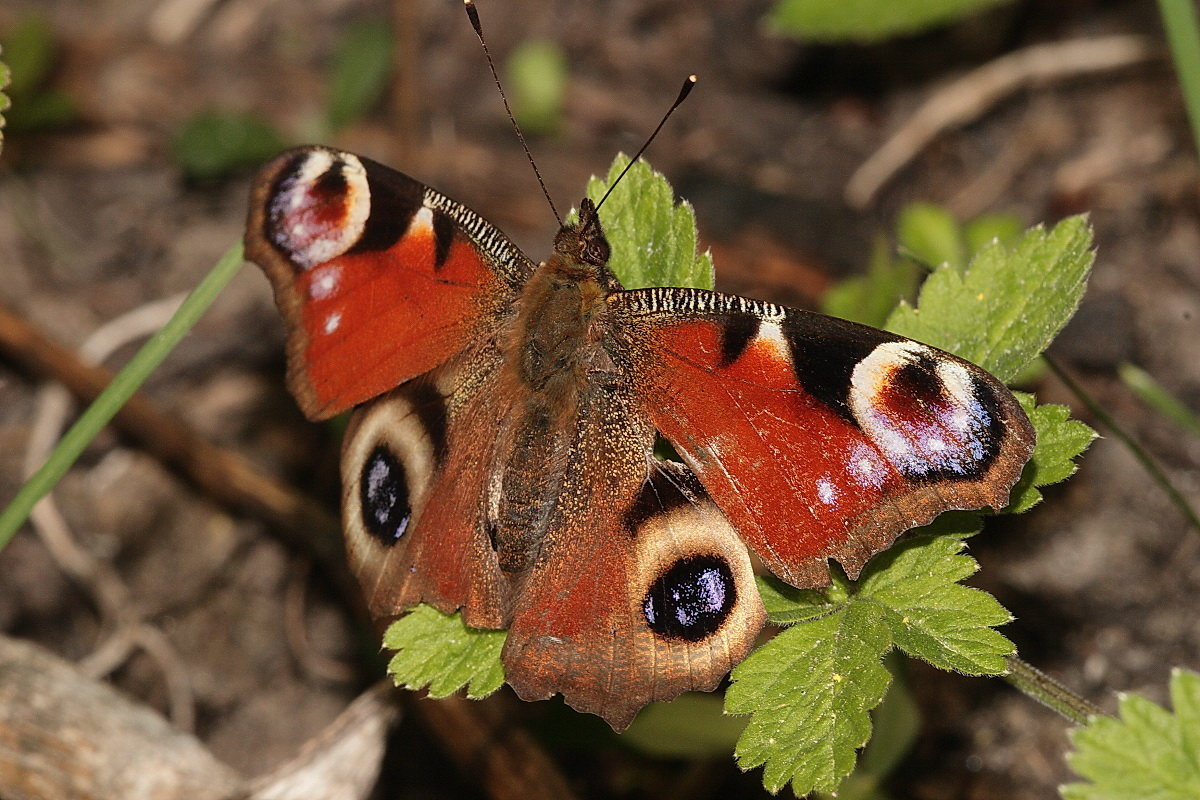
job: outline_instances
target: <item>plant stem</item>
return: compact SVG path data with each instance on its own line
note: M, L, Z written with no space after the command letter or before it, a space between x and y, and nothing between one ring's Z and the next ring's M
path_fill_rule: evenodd
M1159 0L1159 7L1171 52L1187 109L1196 146L1200 153L1200 25L1194 0Z
M0 515L0 549L4 548L27 518L36 503L54 487L87 446L193 326L244 261L240 242L228 250L209 273L188 296L171 320L140 349L63 437L46 462L21 489Z
M1081 725L1087 724L1091 718L1103 713L1098 707L1073 692L1013 654L1005 659L1009 670L1004 679L1021 691L1074 723Z
M1067 387L1074 394L1087 406L1090 412L1126 446L1156 483L1160 486L1193 527L1200 531L1200 516L1143 447L1131 437L1117 421L1108 413L1050 356L1043 354L1043 358L1048 366Z

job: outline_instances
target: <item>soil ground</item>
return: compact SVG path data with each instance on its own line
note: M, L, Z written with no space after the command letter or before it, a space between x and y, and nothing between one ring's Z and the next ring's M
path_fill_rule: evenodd
M1187 498L1200 504L1200 442L1148 411L1120 384L1115 367L1131 360L1200 412L1200 171L1173 73L1165 60L1020 92L928 146L861 212L841 199L848 177L945 81L1026 45L1128 33L1162 39L1152 0L1019 2L946 30L876 46L826 47L773 38L760 24L766 2L574 2L480 3L493 52L502 58L525 38L549 38L565 52L570 82L559 133L531 141L551 193L562 206L578 197L588 175L605 170L615 151L636 149L689 71L701 73L701 84L654 145L649 158L696 207L705 244L715 249L720 289L810 308L829 281L864 269L876 232L891 230L898 209L916 199L942 203L961 216L1012 211L1030 225L1087 210L1096 232L1096 272L1080 312L1054 350L1101 404L1147 446ZM349 24L407 14L405 88L332 140L410 173L485 214L536 259L546 256L554 225L504 118L476 42L456 0L402 2L237 0L193 4L204 12L190 21L177 1L9 0L0 11L0 33L31 13L48 20L58 49L53 84L71 96L79 114L67 127L12 132L5 140L0 190L3 302L68 346L77 347L101 324L140 305L190 288L242 233L249 172L203 183L184 181L170 143L186 121L204 109L254 111L299 143L320 129L330 57ZM112 565L179 654L195 699L197 733L220 759L251 776L269 770L330 721L374 675L358 654L345 609L309 567L253 520L230 513L115 436L97 440L57 490L58 505L83 548ZM1110 711L1117 691L1140 691L1161 702L1171 666L1200 666L1196 598L1200 585L1200 537L1116 439L1095 443L1078 474L1023 518L992 526L970 544L983 567L974 584L993 592L1018 618L1006 630L1025 658ZM153 399L209 437L331 505L336 497L336 431L304 422L283 386L282 332L265 279L247 267L146 387ZM936 800L1050 798L1071 776L1063 761L1068 724L1000 682L948 675L915 665L909 675L922 712L921 739L887 784L892 796ZM601 725L538 705L519 705L535 730L555 726L549 749L580 793L590 797L752 797L762 793L757 772L742 776L729 758L703 762L657 761L619 744ZM88 594L66 577L36 536L26 529L0 555L0 631L35 641L72 660L88 655L103 630ZM397 729L378 797L458 798L479 793L410 714ZM39 397L36 378L0 360L0 499L16 491ZM108 677L123 692L166 711L165 677L155 661L138 653ZM1068 403L1094 423L1062 385L1047 377L1037 389L1042 400ZM308 640L299 646L283 621L299 613Z

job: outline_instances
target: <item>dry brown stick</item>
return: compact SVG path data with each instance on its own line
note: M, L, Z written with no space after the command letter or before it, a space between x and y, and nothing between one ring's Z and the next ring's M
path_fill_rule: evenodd
M318 556L324 566L335 560L339 563L329 574L352 597L358 597L343 577L339 525L323 508L266 475L242 457L212 445L138 393L114 418L113 424L153 456L178 469L214 499L263 520L286 537L286 542ZM489 767L478 775L489 795L497 800L512 798L572 798L564 778L544 750L529 735L518 729L505 730L506 740L493 751L517 763L506 765L486 753L475 753L465 744L479 738L470 732L495 731L500 725L493 707L457 698L417 703L423 717L440 736L443 746L471 770L483 759ZM91 401L112 377L106 369L88 366L0 304L0 352L39 376L60 381L81 401ZM317 551L336 546L337 554L322 559ZM261 498L252 494L257 488L265 492ZM361 613L362 606L356 602L350 606Z
M265 521L276 531L328 566L337 566L333 573L344 572L339 525L334 516L319 505L262 472L241 455L213 445L176 418L161 410L141 392L134 394L111 422L121 433L157 459L179 472L209 496L231 507ZM90 366L4 306L0 304L0 353L34 374L60 382L81 402L91 402L111 380L113 373L101 367Z
M851 177L845 189L845 201L856 209L866 207L882 187L920 152L945 131L975 119L1003 98L1022 88L1072 77L1117 69L1144 62L1158 56L1158 49L1144 36L1122 35L1102 38L1035 45L1001 57L952 82L934 93Z

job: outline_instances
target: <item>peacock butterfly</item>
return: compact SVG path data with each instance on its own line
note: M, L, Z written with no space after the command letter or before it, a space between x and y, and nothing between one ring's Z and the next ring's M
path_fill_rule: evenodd
M609 250L595 206L584 198L577 221L559 229L549 259L536 265L479 215L421 183L368 159L320 146L286 151L263 169L252 185L246 251L267 273L288 330L289 386L307 417L317 420L354 408L342 451L343 519L351 564L376 617L395 617L421 601L461 615L471 627L509 630L502 655L507 681L526 700L562 693L568 703L623 729L643 705L691 689L710 690L748 653L766 619L751 567L751 551L772 573L798 588L826 585L831 557L855 577L870 556L945 510L1003 506L1034 446L1033 428L1007 388L983 370L941 350L862 325L755 300L689 288L624 289L607 265ZM671 442L684 463L654 458L657 435Z

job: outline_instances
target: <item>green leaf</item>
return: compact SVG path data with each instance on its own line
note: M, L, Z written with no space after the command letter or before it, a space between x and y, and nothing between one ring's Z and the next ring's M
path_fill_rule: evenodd
M828 289L822 299L822 311L829 315L877 327L883 326L897 303L904 299L911 299L915 292L919 276L918 268L908 259L893 259L886 238L879 236L873 247L867 274L842 280Z
M881 701L891 677L879 662L891 641L879 604L855 602L834 613L786 629L735 667L726 697L726 712L752 715L735 751L742 769L764 765L764 786L774 793L790 782L798 797L814 791L835 791L840 780L854 768L856 751L868 740L872 726L867 712Z
M734 717L724 714L721 697L710 693L684 693L669 703L651 703L640 712L631 725L621 736L621 743L646 754L661 758L695 759L710 758L728 758L746 725L745 717Z
M922 286L917 307L902 302L888 320L888 330L948 350L985 368L1003 380L1009 380L1041 353L1072 316L1082 295L1093 258L1090 229L1085 218L1079 215L1062 221L1048 232L1040 226L1031 229L1011 248L998 241L982 248L964 272L945 264L933 272Z
M33 95L48 79L57 57L57 47L51 26L43 17L30 15L24 17L4 36L2 45L5 55L5 60L12 72L12 79L9 93L13 95Z
M897 223L897 234L900 244L912 258L931 269L947 264L960 270L965 266L968 256L962 231L954 217L944 207L931 203L918 202L909 204L901 211Z
M349 27L342 38L335 53L329 83L328 123L333 132L339 131L364 115L381 97L386 89L391 71L393 50L395 45L393 32L390 26L375 20L363 20Z
M686 200L676 204L673 189L664 177L640 159L629 171L601 208L601 220L612 251L609 266L628 290L650 286L681 286L711 289L714 282L714 270L709 252L697 253L697 235L694 211ZM597 203L630 160L622 154L617 154L605 180L593 177L588 183L586 195Z
M957 583L977 571L978 563L962 552L966 545L960 539L944 536L923 536L907 540L873 559L858 580L857 601L878 603L894 643L907 654L924 660L939 668L974 675L1000 675L1006 670L1005 657L1015 651L1014 645L992 628L1010 622L1013 617L990 594Z
M482 698L494 692L502 685L504 678L500 655L506 635L505 631L480 630L468 627L463 623L459 614L445 614L428 605L421 604L391 625L384 635L384 648L396 651L388 666L388 671L397 685L417 690L428 685L430 697L441 698L454 693L465 686L469 698Z
M8 96L16 100L6 122L0 116L0 128L7 127L10 133L34 131L71 122L77 115L75 103L67 93L50 85L53 70L58 59L58 47L52 28L46 20L37 16L26 16L6 35L0 47L4 53L7 66L1 70L8 81L7 96L0 94L0 113L10 108Z
M269 124L250 114L210 111L199 114L191 119L177 136L173 146L176 159L189 178L203 180L220 178L240 168L256 165L283 149L286 145L282 138Z
M1034 426L1037 445L1033 455L1011 493L1007 513L1021 513L1036 505L1042 497L1039 487L1059 482L1073 474L1077 468L1074 459L1082 454L1097 437L1095 431L1082 422L1070 419L1070 409L1064 406L1049 404L1037 406L1032 395L1017 392L1016 396Z
M567 60L558 44L550 40L532 39L521 43L513 52L506 64L507 84L512 101L513 114L527 133L553 133L561 122L568 73Z
M1075 751L1066 756L1071 768L1088 782L1065 785L1060 792L1066 800L1191 800L1200 797L1200 673L1176 669L1172 673L1170 691L1175 714L1138 695L1124 695L1119 702L1119 719L1106 716L1095 717L1087 726L1073 730L1071 736Z
M1010 214L987 214L976 218L963 225L963 233L968 253L973 255L995 240L1006 246L1011 246L1018 242L1023 232L1023 225L1017 216Z
M766 20L769 28L776 33L803 39L833 42L850 40L868 42L914 33L948 23L1007 0L845 0L781 0L768 15Z

